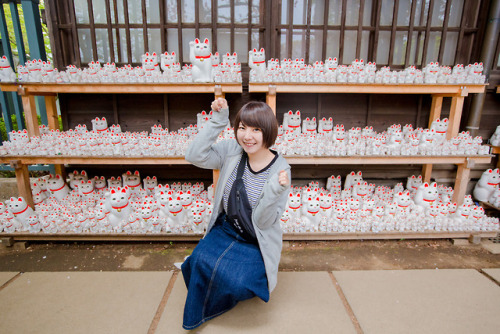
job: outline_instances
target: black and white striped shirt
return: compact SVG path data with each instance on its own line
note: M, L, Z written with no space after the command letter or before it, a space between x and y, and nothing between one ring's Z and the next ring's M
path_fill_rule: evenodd
M276 160L279 155L275 152L271 151L276 155L271 162L267 166L261 170L257 172L252 170L247 159L247 163L245 167L242 179L243 179L249 202L253 209L255 208L258 199L269 174L270 168ZM224 188L223 201L225 211L227 212L228 200L229 195L231 191L233 184L236 178L238 167L241 160L240 160L232 172Z

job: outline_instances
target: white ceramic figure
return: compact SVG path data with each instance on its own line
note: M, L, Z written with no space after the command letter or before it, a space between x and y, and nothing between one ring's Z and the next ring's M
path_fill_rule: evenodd
M498 168L496 169L489 169L483 172L473 191L474 197L479 201L488 201L491 196L495 190L499 187L500 181L500 172Z
M71 189L77 189L81 183L81 181L86 181L88 180L88 176L86 172L87 171L81 170L83 171L79 172L76 170L72 171L74 172L68 174L69 180L69 184Z
M108 188L114 188L121 187L123 186L122 181L121 175L117 177L111 177L107 180Z
M98 133L107 132L108 130L108 125L105 117L103 117L100 119L97 117L91 121L92 123L93 131Z
M112 188L109 192L105 194L106 202L105 201L106 208L109 212L108 218L114 229L116 229L122 222L127 220L132 212L132 208L129 201L130 195L129 188L127 186L123 187Z
M351 173L347 175L345 180L344 187L345 190L350 190L355 183L363 181L362 174L361 170L356 173L353 170Z
M202 212L198 212L188 211L188 218L191 224L191 228L194 233L196 233L200 234L204 233L205 227L205 218Z
M489 142L492 146L500 146L500 125L498 125L493 135L490 137Z
M154 191L158 184L156 176L151 177L147 176L147 177L143 179L143 181L144 189L147 191L148 195L153 195L154 193Z
M8 204L9 212L13 214L15 218L15 220L23 226L23 230L28 230L29 225L28 224L28 217L34 215L34 211L26 202L23 197L15 198L16 197L11 197L7 204Z
M187 217L187 213L184 209L182 205L180 196L175 197L170 197L168 200L166 215L166 220L168 225L170 229L175 231L182 225L186 223Z
M328 217L326 218L330 219L333 209L333 198L331 193L327 194L322 194L322 192L319 196L320 208L320 215L323 216Z
M3 82L15 82L16 80L16 75L11 66L10 63L5 55L0 58L0 81Z
M100 177L96 176L93 178L94 182L94 190L98 192L103 192L107 185L105 178L103 176Z
M172 71L177 61L177 57L174 51L169 54L168 52L165 52L160 56L161 60L161 66L160 64L161 69L164 73L167 72Z
M132 192L133 193L138 191L142 189L140 174L137 170L133 173L129 171L128 171L122 175L123 179L123 185L128 187L131 193Z
M47 189L49 192L51 197L55 197L59 202L69 194L70 190L64 179L58 174L54 175L56 176L50 175L46 182L47 184Z
M301 194L299 193L295 194L292 192L290 192L287 203L287 208L289 212L291 217L299 219L301 215L301 209L302 205Z
M211 53L208 39L206 39L202 42L197 38L189 43L190 47L190 60L193 66L192 71L192 78L193 82L212 82L212 70Z
M428 207L433 204L437 201L439 196L438 192L437 183L433 181L430 185L426 182L425 182L420 186L419 186L416 192L414 199L415 204L425 207Z
M283 119L283 125L284 131L292 131L296 134L300 134L301 132L301 116L300 111L296 111L296 113L294 113L290 110L289 109L288 113L285 113Z
M402 191L395 193L394 198L394 200L398 207L399 212L400 212L404 211L405 215L410 213L411 206L413 202L410 195L410 191L408 190L404 190L406 191Z
M22 65L18 65L17 67L18 79L19 82L29 82L29 71L27 67Z
M330 192L340 191L342 188L341 177L340 175L336 176L332 175L327 180L326 189Z
M439 71L439 63L437 62L431 62L423 68L424 78L424 82L427 84L436 84L437 82L438 75Z
M264 48L259 49L258 51L255 47L254 49L249 51L249 59L248 63L250 68L254 71L256 81L260 81L263 80L266 70L265 56L265 52Z
M355 183L352 186L352 198L357 199L363 203L365 199L368 199L369 195L369 191L370 189L367 181L360 181Z
M314 116L311 120L308 116L302 123L302 133L311 135L317 133L316 119Z
M318 229L321 216L320 213L320 204L319 197L309 197L306 202L302 206L301 218L306 227L310 231L317 231Z
M81 180L79 185L78 188L78 192L82 199L92 199L96 197L96 193L94 191L94 179L92 179L85 181L86 180Z
M500 208L500 187L497 187L491 195L488 200L489 203L498 208Z
M440 144L442 144L446 139L446 135L449 123L447 118L441 119L437 118L439 119L434 120L431 125L431 129L435 131L434 137L435 141L435 143Z
M422 177L421 175L417 176L413 175L412 176L407 178L406 189L413 193L416 192L419 187L422 183Z
M320 121L319 119L318 132L320 134L324 134L330 136L332 136L333 132L333 118L331 117L327 119L324 116Z
M29 81L32 82L42 82L41 71L43 64L43 63L41 59L37 60L27 61L26 64L25 64L29 71Z

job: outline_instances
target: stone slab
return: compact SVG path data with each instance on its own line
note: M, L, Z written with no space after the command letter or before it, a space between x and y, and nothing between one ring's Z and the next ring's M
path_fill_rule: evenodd
M172 272L59 272L55 273L38 272L34 273L25 273L6 288L0 292L0 317L1 331L7 333L147 333L171 277Z
M498 333L498 315L500 311L500 288L493 282L475 270L451 269L449 270L349 271L333 272L336 277L364 332L374 334L409 333Z
M208 334L213 333L221 334L248 333L266 334L285 333L289 334L298 333L355 333L355 329L347 313L328 273L324 272L279 272L278 277L278 284L270 299L268 304L257 298L241 302L233 309L222 315L207 322L191 332ZM182 329L183 310L187 291L181 274L179 274L157 329L156 333L191 333Z
M488 269L482 269L483 271L492 277L499 283L500 283L500 268L490 268Z
M493 242L489 240L486 240L481 243L481 246L493 254L500 254L500 243L493 243Z
M19 273L17 272L0 272L0 287L2 286Z

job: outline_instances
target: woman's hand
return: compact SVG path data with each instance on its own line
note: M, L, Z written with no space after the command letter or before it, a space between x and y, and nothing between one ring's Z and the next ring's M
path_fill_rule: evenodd
M228 104L226 99L222 98L218 98L212 102L211 107L212 110L218 112L222 109L224 108L228 108Z
M284 170L281 170L279 174L279 181L280 185L284 186L289 185L288 173Z

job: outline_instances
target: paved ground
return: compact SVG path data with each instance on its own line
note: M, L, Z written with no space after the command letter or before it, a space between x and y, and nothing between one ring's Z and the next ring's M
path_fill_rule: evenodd
M449 240L402 240L398 241L341 241L319 242L291 242L284 245L280 267L281 271L307 271L417 269L467 269L500 268L500 255L491 253L479 245L456 246ZM31 243L25 250L0 248L0 271L17 271L21 272L44 271L126 271L132 270L153 271L175 270L173 263L181 261L190 253L197 243L50 243Z
M498 333L498 315L500 311L500 255L492 254L479 245L453 246L449 240L419 241L402 241L291 243L284 248L278 283L269 303L254 299L240 303L232 310L198 328L194 333L287 333ZM195 244L32 244L25 250L0 249L0 333L188 333L181 328L186 290L181 273L172 265L191 252Z

